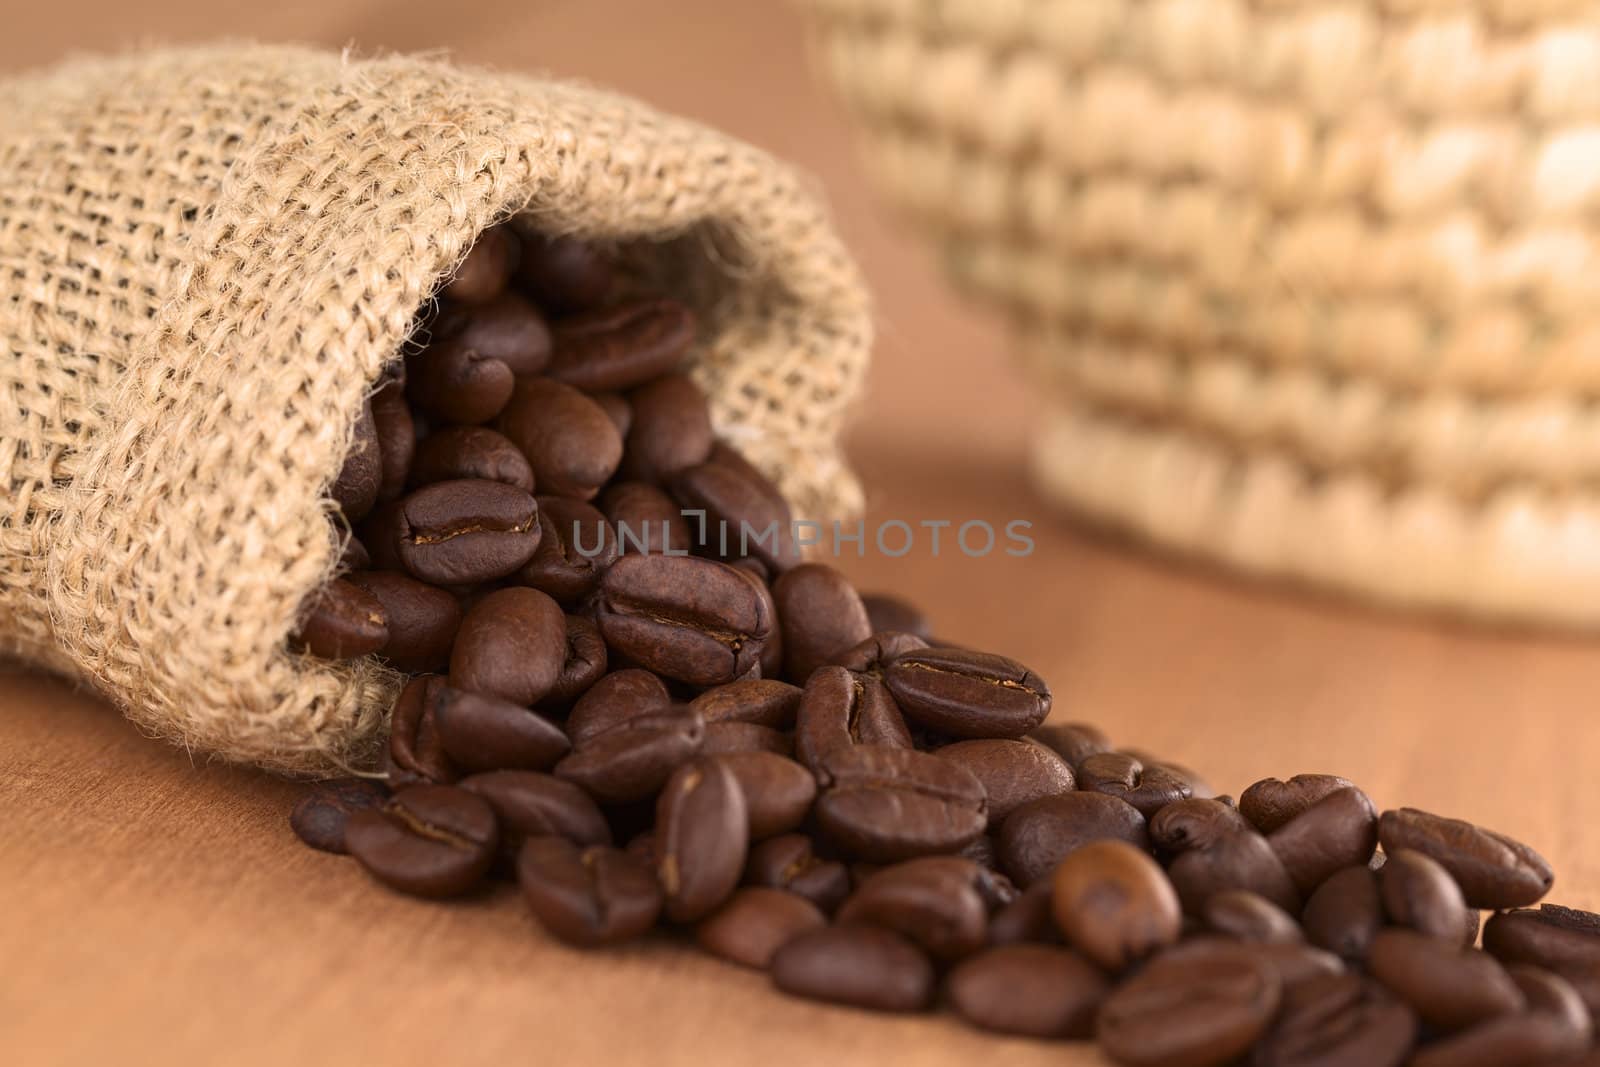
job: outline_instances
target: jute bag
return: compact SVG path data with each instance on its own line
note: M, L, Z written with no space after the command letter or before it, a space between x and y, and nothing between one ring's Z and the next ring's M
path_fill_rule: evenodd
M882 189L936 239L944 266L963 288L1006 314L1047 407L1032 449L1039 486L1080 513L1256 574L1291 577L1393 603L1508 620L1600 625L1600 169L1600 14L1590 0L1333 0L1316 4L1235 0L806 0L817 28L819 62L859 120L867 164Z
M397 357L419 308L486 226L512 216L520 226L614 243L628 261L692 304L703 324L692 371L711 398L715 426L779 482L800 515L846 515L859 506L859 489L836 449L842 419L865 371L871 321L861 282L821 211L790 170L731 138L589 87L467 70L417 58L357 59L297 48L230 46L83 61L3 85L0 132L0 651L67 672L100 688L145 730L204 754L295 772L361 761L380 731L399 676L371 662L332 664L289 652L285 641L304 597L328 577L337 560L326 490L342 464L362 402L385 364Z

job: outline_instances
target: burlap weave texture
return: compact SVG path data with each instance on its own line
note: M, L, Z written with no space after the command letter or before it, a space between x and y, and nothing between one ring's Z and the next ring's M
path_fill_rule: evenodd
M399 355L418 309L485 227L510 216L521 226L614 243L692 303L703 322L692 371L711 397L715 425L779 482L802 515L845 515L859 507L859 489L837 451L837 437L867 360L871 318L859 277L817 204L790 170L731 138L589 87L457 68L434 58L359 58L290 47L229 45L85 60L3 85L0 95L0 650L74 674L105 692L143 728L205 754L298 772L361 759L378 732L399 677L375 663L325 664L286 649L301 601L335 566L326 491L351 441L354 419L384 364Z

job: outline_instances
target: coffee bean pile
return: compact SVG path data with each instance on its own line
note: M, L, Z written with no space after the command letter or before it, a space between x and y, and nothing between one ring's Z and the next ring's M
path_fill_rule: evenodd
M1034 1038L1095 1039L1114 1061L1132 1065L1486 1065L1571 1063L1589 1054L1600 993L1600 916L1539 903L1554 875L1533 849L1493 832L1410 808L1382 812L1349 780L1321 773L1257 782L1234 799L1215 795L1192 770L1111 744L1088 725L1048 725L1050 688L1019 662L934 640L921 613L893 597L861 596L836 569L800 560L779 491L712 431L703 395L679 369L696 328L686 307L639 287L599 250L568 240L519 237L503 227L485 234L417 330L422 343L373 398L335 493L349 538L343 575L309 602L295 641L310 655L379 656L411 676L393 711L385 777L315 785L290 818L309 846L352 855L381 884L430 899L468 895L494 879L513 879L543 930L574 946L613 946L661 927L686 931L709 953L768 974L784 993L884 1011L925 1011L939 1001L976 1026Z

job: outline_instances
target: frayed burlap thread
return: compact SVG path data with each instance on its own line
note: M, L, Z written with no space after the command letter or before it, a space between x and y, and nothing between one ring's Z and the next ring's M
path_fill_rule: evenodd
M861 125L864 154L877 184L935 238L944 264L963 289L1002 311L1020 336L1028 372L1052 401L1033 450L1041 487L1079 512L1256 573L1303 579L1395 603L1503 619L1600 626L1600 20L1590 0L1283 0L805 0L817 23L817 58Z
M871 318L859 277L816 203L792 172L751 147L601 90L402 57L363 59L297 48L231 45L85 60L6 84L0 127L0 488L0 651L68 672L107 693L141 728L202 754L300 773L359 763L369 756L400 678L373 662L328 663L290 652L285 643L304 598L330 575L337 556L326 492L352 439L354 418L382 368L399 354L420 306L485 227L498 221L615 244L629 260L688 294L704 324L691 371L710 394L715 424L769 472L805 515L851 514L860 491L837 451L838 433L867 361Z

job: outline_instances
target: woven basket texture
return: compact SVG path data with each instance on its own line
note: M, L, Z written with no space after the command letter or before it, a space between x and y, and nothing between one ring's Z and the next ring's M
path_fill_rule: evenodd
M1094 518L1255 573L1303 579L1390 602L1491 618L1594 627L1600 619L1600 4L1577 0L811 0L819 63L854 113L874 181L935 240L944 266L963 288L1006 313L1047 404L1032 454L1039 483L1049 495Z
M286 649L303 598L331 574L338 553L327 490L352 440L354 421L383 366L398 356L418 311L484 228L499 221L606 242L653 269L692 303L703 324L691 371L711 397L715 426L779 481L799 513L829 517L859 508L859 490L835 443L865 369L871 316L859 278L815 200L792 171L729 137L586 86L453 67L435 59L351 56L287 47L228 45L83 60L3 84L0 148L0 652L65 671L107 693L140 727L208 756L300 772L362 762L380 733L399 676L373 662L325 663Z

